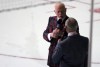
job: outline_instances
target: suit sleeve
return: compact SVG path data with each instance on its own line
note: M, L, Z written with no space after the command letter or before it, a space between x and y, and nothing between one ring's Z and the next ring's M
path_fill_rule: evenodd
M49 17L49 19L48 24L46 29L43 33L43 37L46 41L50 42L48 38L48 34L49 34L51 30L50 26L51 27L50 23L51 17Z
M87 45L86 43L86 49L87 53L84 63L84 67L87 67L88 65L88 48L89 44L89 40L88 37L86 41Z
M57 47L56 45L54 52L52 56L53 63L55 64L59 64L61 60L62 56L62 50L60 42L58 45L57 43Z

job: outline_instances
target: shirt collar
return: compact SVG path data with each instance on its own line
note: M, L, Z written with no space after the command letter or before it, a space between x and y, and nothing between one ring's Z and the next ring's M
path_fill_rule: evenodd
M77 32L75 30L74 32L70 32L69 31L68 36L72 36L77 34Z
M61 19L57 17L57 20Z
M57 17L57 20L61 19ZM62 18L63 21L64 18L66 17Z

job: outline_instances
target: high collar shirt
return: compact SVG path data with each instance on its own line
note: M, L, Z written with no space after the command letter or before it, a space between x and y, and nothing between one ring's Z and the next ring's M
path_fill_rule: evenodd
M77 34L77 32L75 30L74 32L70 32L69 31L68 36L72 36Z

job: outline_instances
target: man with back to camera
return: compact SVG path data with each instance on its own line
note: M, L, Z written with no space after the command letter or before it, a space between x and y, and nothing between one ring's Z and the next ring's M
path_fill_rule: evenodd
M78 25L77 21L76 20L76 19L69 17L65 22L65 28L68 33L68 37L62 41L61 41L57 44L53 53L52 58L54 64L59 64L59 67L87 67L87 66L83 64L87 63L85 62L87 57L88 51L88 47L89 39L86 37L80 35L76 32Z
M59 64L54 64L52 61L52 56L53 50L54 50L56 45L58 41L59 40L63 40L66 36L67 38L67 32L64 30L65 20L69 18L66 14L66 9L64 4L60 2L56 2L58 3L55 3L54 8L55 8L54 13L55 11L56 16L53 16L49 17L48 24L46 29L43 33L43 38L48 42L50 42L49 52L48 56L48 60L47 65L50 67L59 67ZM79 33L79 28L77 28L77 32Z

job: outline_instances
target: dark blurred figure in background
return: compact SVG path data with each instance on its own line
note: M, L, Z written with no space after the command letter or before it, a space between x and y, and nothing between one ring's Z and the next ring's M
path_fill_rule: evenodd
M77 23L76 19L69 17L65 22L66 33L67 31L68 33L68 37L62 41L59 42L56 46L52 56L52 60L54 64L59 64L59 67L85 67L86 61L85 63L88 53L88 47L89 39L86 37L79 35L76 31L78 27L78 23Z

